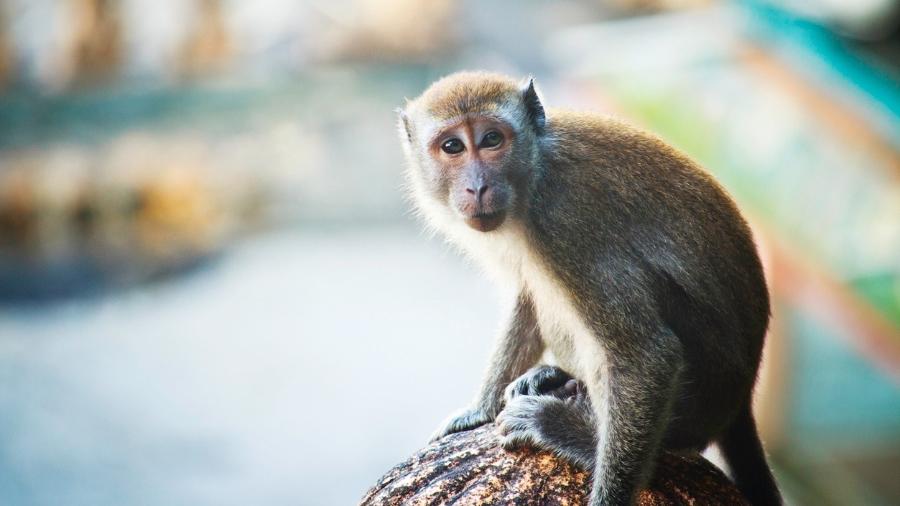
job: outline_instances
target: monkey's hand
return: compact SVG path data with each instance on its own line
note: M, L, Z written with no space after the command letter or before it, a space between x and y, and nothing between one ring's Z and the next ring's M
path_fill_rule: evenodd
M477 408L468 408L456 413L452 415L444 422L439 430L432 434L430 441L435 441L447 435L476 428L493 421L494 416L489 415L485 409Z
M513 389L504 409L497 418L498 430L503 437L501 441L502 446L508 450L529 446L551 451L581 467L588 470L593 469L596 457L596 426L593 410L583 385L570 377L563 385L551 389L544 395L519 394Z

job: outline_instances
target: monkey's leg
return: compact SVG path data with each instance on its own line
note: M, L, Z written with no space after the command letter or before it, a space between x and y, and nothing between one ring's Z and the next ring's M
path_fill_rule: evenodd
M649 479L667 427L676 395L683 358L680 343L675 335L667 329L661 329L641 336L633 332L621 334L607 345L607 363L604 374L595 381L586 382L591 399L604 399L593 403L597 422L597 439L596 456L598 465L595 470L590 505L621 505L632 504L638 491Z
M518 297L506 331L496 344L486 376L474 405L450 417L432 437L432 441L449 434L475 428L494 420L502 408L504 391L508 384L527 370L539 360L544 348L539 331L534 308L530 296L521 292Z

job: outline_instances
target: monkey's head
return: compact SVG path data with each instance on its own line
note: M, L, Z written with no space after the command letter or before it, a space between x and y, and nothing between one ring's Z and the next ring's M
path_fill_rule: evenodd
M463 72L451 75L434 83L419 97L409 102L399 113L400 134L407 160L409 176L417 206L442 225L448 221L461 221L479 232L489 232L498 228L507 220L523 211L539 159L538 142L545 127L545 114L531 78L523 83L497 74Z

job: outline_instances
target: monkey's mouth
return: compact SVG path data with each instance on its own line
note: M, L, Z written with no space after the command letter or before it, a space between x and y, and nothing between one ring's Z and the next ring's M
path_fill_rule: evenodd
M500 226L505 219L506 214L505 211L495 211L497 212L484 213L486 212L477 213L472 216L465 219L466 224L472 228L481 232L489 232L494 230Z

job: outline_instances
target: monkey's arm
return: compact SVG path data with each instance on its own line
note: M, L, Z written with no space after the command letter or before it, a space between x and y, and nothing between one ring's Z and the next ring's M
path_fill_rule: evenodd
M433 436L432 441L445 435L475 428L494 420L502 408L504 391L508 384L538 362L543 352L544 347L539 331L533 304L529 296L524 292L519 294L507 328L495 346L487 373L479 393L473 405L450 417Z

